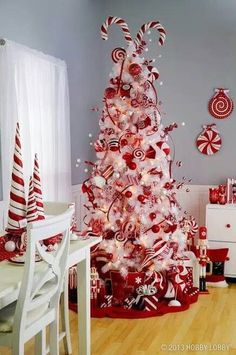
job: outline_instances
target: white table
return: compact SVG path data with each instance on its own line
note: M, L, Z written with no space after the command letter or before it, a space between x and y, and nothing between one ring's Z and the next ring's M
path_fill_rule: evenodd
M77 264L77 291L79 302L77 302L78 308L78 353L81 355L90 355L90 280L90 248L99 243L102 239L102 237L90 237L89 239L76 241L71 241L67 268ZM7 261L2 261L0 264L0 309L13 302L17 299L24 269L22 266L12 264ZM39 262L37 265L39 271L42 272L45 265Z

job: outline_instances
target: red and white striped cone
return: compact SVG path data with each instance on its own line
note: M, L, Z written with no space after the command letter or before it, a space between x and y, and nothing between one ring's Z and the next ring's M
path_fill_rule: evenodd
M27 213L26 218L27 216L27 222L32 222L38 220L38 214L36 200L34 188L34 185L32 176L30 177L29 190L28 200L27 209Z
M17 123L15 138L15 147L14 149L13 160L12 177L10 193L10 198L8 214L8 222L6 230L8 234L17 235L21 235L25 231L26 223L26 205L24 183L23 170L23 166L21 149L20 132L19 127L19 123Z
M38 214L38 219L45 219L44 207L43 203L42 192L41 182L39 170L39 166L38 161L37 154L35 154L34 164L33 179L34 189L36 201L37 210Z

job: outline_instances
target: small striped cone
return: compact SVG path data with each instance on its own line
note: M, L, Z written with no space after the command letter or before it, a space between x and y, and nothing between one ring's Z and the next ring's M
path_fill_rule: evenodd
M27 222L32 222L38 220L38 214L36 200L34 189L34 186L32 176L30 177L29 190L28 200L27 209L27 213L26 218L27 216Z
M38 219L45 219L44 207L43 203L42 194L41 181L39 171L39 166L38 161L37 154L35 154L34 164L33 179L34 189L36 201L38 215Z
M8 224L6 229L7 233L15 235L21 235L24 230L25 232L26 222L26 205L24 183L23 170L23 166L21 150L20 132L19 127L19 123L17 123L15 138L15 147L14 149L13 160L12 177L10 193L10 198L8 214Z

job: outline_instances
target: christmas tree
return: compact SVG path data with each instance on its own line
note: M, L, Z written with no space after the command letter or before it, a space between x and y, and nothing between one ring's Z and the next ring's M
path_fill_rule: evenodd
M164 128L161 122L161 111L154 82L159 76L158 70L153 66L152 60L146 60L141 56L146 47L143 35L151 29L158 31L160 45L164 45L166 33L162 25L156 21L144 24L133 41L127 25L121 18L109 17L101 27L102 38L106 40L108 27L114 23L120 26L127 43L127 49L117 48L112 51L112 58L114 65L110 78L109 84L104 93L104 105L99 124L100 128L99 138L94 144L97 160L93 165L91 177L83 183L82 190L87 194L89 202L86 206L88 211L86 233L103 236L103 240L92 255L92 266L96 267L103 286L103 303L100 302L100 307L107 307L114 305L130 308L134 307L148 311L159 309L154 300L158 302L166 297L178 299L175 305L183 304L192 285L191 276L183 264L184 254L187 244L187 236L195 235L197 228L193 219L183 218L175 195L175 182L171 175L171 150L167 142L169 134L177 125L173 124ZM150 300L152 306L148 306Z

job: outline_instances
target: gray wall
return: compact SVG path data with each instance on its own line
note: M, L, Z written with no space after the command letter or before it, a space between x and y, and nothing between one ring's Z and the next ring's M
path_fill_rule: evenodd
M176 177L180 179L184 176L192 178L192 184L217 184L224 181L228 177L236 177L236 109L228 120L219 121L209 115L207 105L215 87L225 87L230 89L230 93L236 104L236 0L230 0L145 0L107 0L104 18L110 14L124 18L127 22L131 32L135 36L141 25L151 20L159 20L168 32L165 46L161 48L156 45L157 34L152 30L152 42L146 57L158 59L158 55L162 53L162 58L158 60L157 66L160 72L159 82L163 80L163 86L156 85L166 114L163 118L164 126L174 121L178 123L185 122L187 126L178 128L172 135L175 143L176 153L176 160L180 160L184 163L182 168L176 168L174 173ZM195 139L202 130L201 125L208 123L216 123L221 133L223 144L221 149L215 156L205 156L199 153L195 144ZM110 40L103 46L106 53L107 63L107 75L111 66L111 62L108 56L109 49L123 43L121 32L114 24L110 32Z
M236 177L236 141L235 137L236 127L236 111L226 120L220 122L209 115L206 104L213 93L214 87L228 87L236 105L236 0L230 0L125 0L40 0L0 0L0 35L63 59L67 62L68 67L71 109L72 173L72 183L76 184L82 181L86 176L83 171L84 166L80 168L75 167L76 159L88 160L93 158L89 144L88 132L97 135L99 114L92 112L90 107L98 105L102 106L102 95L108 81L108 75L112 66L110 55L111 48L123 45L122 36L117 26L111 26L109 33L109 39L106 43L101 40L99 30L101 24L108 15L123 17L127 21L133 36L144 22L157 19L166 27L168 34L166 45L162 48L156 46L156 32L152 32L153 39L147 57L157 57L162 54L157 64L164 84L157 87L160 98L163 102L163 110L167 113L162 117L165 125L174 121L187 123L185 127L180 126L173 135L176 151L176 159L183 161L183 167L175 170L175 174L180 180L182 176L191 177L194 184L217 184L225 180L227 176ZM199 153L195 145L195 140L201 129L201 124L216 122L221 132L223 143L221 151L214 156L208 157Z

